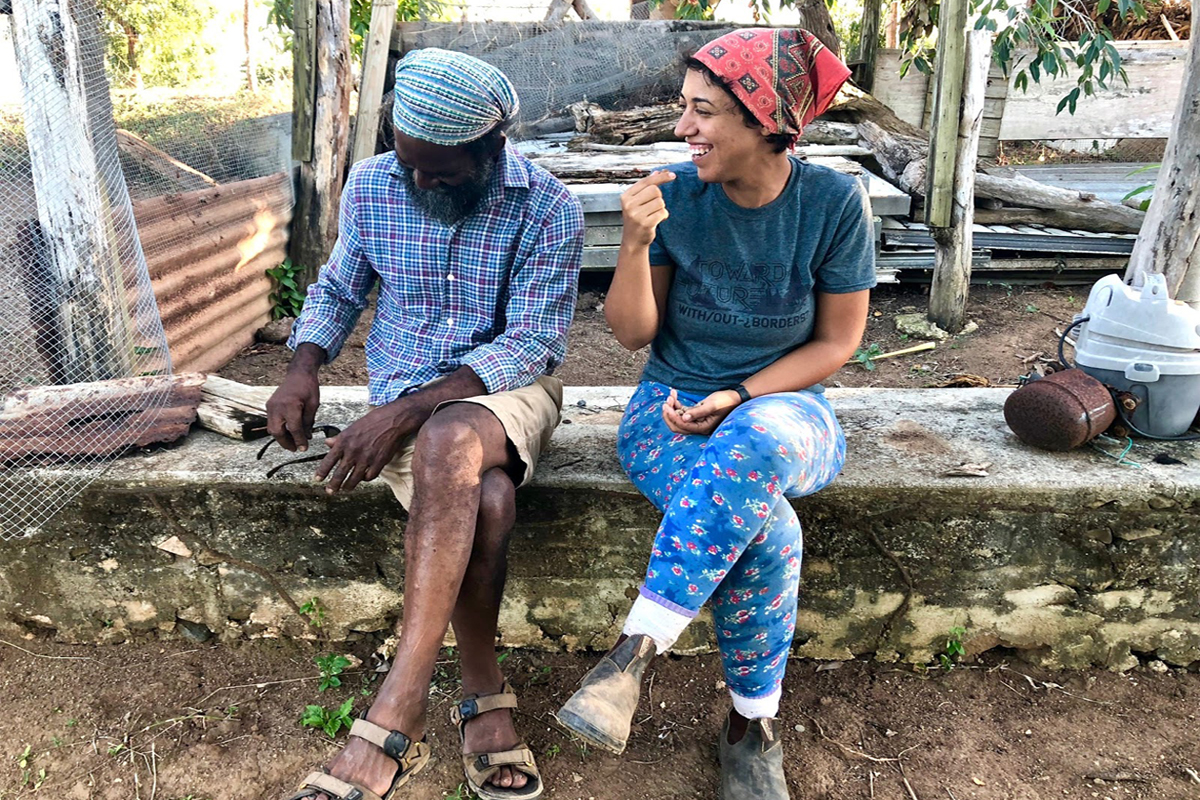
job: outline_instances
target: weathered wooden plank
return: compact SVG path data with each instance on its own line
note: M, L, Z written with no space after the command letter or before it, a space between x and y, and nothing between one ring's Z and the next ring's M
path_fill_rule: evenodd
M397 11L396 0L373 0L368 38L364 45L362 74L359 92L354 139L351 158L351 164L374 155L380 118L380 109L388 62L390 37L395 25Z
M247 441L267 437L267 415L265 405L272 391L272 387L253 387L215 375L209 375L202 385L197 414L198 420L201 426L231 438Z
M1128 87L1119 78L1110 82L1110 88L1098 90L1093 97L1080 97L1075 115L1055 112L1059 100L1075 86L1076 74L1030 84L1026 92L1011 90L1000 138L1007 140L1056 139L1166 138L1169 134L1173 117L1180 95L1188 46L1186 42L1114 42L1129 78Z
M118 129L116 132L117 144L122 153L148 170L168 180L176 191L189 191L203 189L218 185L216 180L165 153L129 131Z
M896 115L905 122L918 127L922 125L926 102L926 96L930 81L928 76L911 67L901 79L900 74L900 50L884 48L878 51L876 58L875 80L872 94L882 103L893 110Z

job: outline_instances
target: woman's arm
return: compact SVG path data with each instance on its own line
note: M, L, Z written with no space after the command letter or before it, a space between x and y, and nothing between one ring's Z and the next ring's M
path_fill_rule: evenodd
M658 171L637 182L624 192L621 199L623 230L616 267L605 302L605 317L620 344L631 351L638 350L651 342L659 330L665 311L672 273L670 267L658 266L652 268L649 262L649 248L654 239L656 228L668 215L659 186L674 179L674 174L667 171Z
M781 392L797 391L821 382L836 372L852 355L862 340L868 312L869 289L842 294L817 293L815 297L816 314L812 339L746 379L743 384L752 397ZM663 416L668 425L675 433L710 434L741 400L733 390L721 390L711 394L695 406L685 409L674 400L664 403Z

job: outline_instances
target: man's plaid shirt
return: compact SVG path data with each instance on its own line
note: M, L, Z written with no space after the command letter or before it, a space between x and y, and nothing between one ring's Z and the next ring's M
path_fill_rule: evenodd
M491 393L519 388L552 371L565 357L567 331L574 312L584 236L581 205L556 178L506 147L477 210L450 227L427 217L409 200L394 153L381 154L353 166L341 199L338 242L309 292L288 346L310 341L325 349L330 360L336 357L360 315L373 284L380 281L377 308L366 344L370 402L377 406L464 365L471 367Z

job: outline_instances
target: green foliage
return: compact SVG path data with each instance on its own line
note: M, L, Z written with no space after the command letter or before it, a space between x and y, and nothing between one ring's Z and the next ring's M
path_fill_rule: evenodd
M323 692L331 688L342 686L340 675L350 664L350 660L340 654L332 653L314 657L314 661L320 670L321 678L317 691Z
M976 29L985 29L994 33L993 56L1007 78L1016 70L1012 86L1026 92L1030 81L1063 77L1077 69L1076 84L1058 103L1057 113L1067 110L1073 114L1081 97L1094 95L1098 89L1107 89L1117 77L1129 84L1120 55L1113 43L1114 36L1105 24L1088 17L1084 0L1032 0L1028 3L1011 3L1007 0L971 0L969 15ZM909 0L906 15L907 27L901 37L901 48L906 51L902 74L911 66L927 74L932 72L932 36L938 25L939 2L935 0ZM1117 0L1119 15L1145 19L1146 11L1138 0ZM1075 41L1064 40L1057 32L1068 22L1079 25L1082 32ZM1098 13L1107 12L1112 0L1099 0Z
M39 790L47 777L47 773L44 767L40 768L35 775L33 771L33 761L32 746L27 744L24 749L15 759L21 774L21 786L30 788L34 791Z
M956 626L951 628L943 652L938 655L940 666L949 672L965 653L965 647L962 640L966 632L964 627Z
M1140 194L1152 192L1155 187L1155 183L1141 185L1127 193L1122 199L1127 200ZM1136 175L1140 173L1157 169L1161 164L1150 164L1134 170L1129 173L1128 176ZM1138 207L1142 211L1147 211L1151 202L1152 197L1146 197L1140 202Z
M371 0L350 0L350 33L352 54L357 58L362 55L366 35L369 33L372 4ZM413 21L434 19L443 15L443 6L441 0L397 0L397 21ZM294 28L293 0L272 0L268 16L268 23L276 26L288 41L289 48L291 32Z
M350 698L335 709L328 709L320 705L307 705L300 721L301 727L310 727L317 728L323 731L331 738L335 738L338 732L343 728L349 729L353 723L351 712L353 708L354 699Z
M300 613L305 616L313 627L319 628L323 625L325 613L325 609L318 598L314 596L299 607Z
M859 363L862 367L868 371L872 371L877 367L873 359L882 353L882 349L877 343L873 343L867 347L858 347L850 360Z
M108 40L107 59L110 71L121 82L132 85L180 86L203 76L205 69L204 59L213 53L214 48L203 39L204 27L216 12L210 0L99 0L103 30Z
M269 295L273 306L272 313L274 319L290 317L298 317L303 307L306 295L306 287L302 284L304 268L293 264L289 258L276 267L265 271L275 281L276 289ZM302 605L301 612L308 615L316 628L321 624ZM309 603L318 603L314 608L319 609L319 601L314 597Z

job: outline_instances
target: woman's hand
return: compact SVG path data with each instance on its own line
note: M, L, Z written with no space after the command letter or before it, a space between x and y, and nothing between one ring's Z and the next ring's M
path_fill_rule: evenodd
M648 247L654 240L657 226L669 216L659 185L675 180L675 174L666 170L660 170L652 173L634 184L621 195L621 202L623 229L623 241L639 246Z
M672 389L662 408L663 419L671 431L681 434L710 435L741 401L737 392L732 390L721 390L711 394L691 408L685 408L679 402L676 390Z

